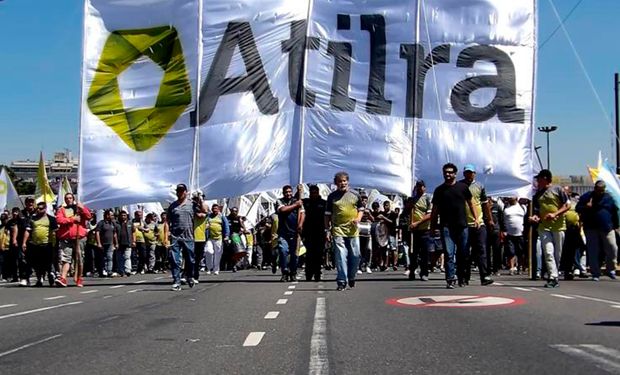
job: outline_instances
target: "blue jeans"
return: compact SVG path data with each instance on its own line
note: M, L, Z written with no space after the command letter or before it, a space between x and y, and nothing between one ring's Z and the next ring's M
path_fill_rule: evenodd
M176 238L173 238L171 243L170 252L170 257L171 269L173 280L173 284L180 284L181 274L180 276L181 262L181 256L183 256L185 262L184 267L185 274L187 278L192 278L194 267L194 240L188 240Z
M346 286L347 281L355 281L356 272L357 272L360 260L360 254L359 237L341 237L337 236L333 238L333 247L337 271L337 280L338 285Z
M279 263L283 275L287 269L291 274L296 274L297 270L297 260L298 258L296 250L297 244L297 238L278 237L278 241ZM290 255L290 261L288 258Z
M113 265L114 249L113 244L107 244L103 245L103 250L105 262L105 266L104 270L110 275L112 274L113 270Z
M455 275L461 282L466 276L466 268L469 267L469 249L467 248L468 232L468 228L450 228L444 227L441 232L442 236L442 243L446 255L445 259L446 279L448 281L454 281Z

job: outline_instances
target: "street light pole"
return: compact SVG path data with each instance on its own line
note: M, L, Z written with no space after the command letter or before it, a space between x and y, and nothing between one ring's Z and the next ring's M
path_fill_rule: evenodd
M546 133L547 153L547 169L551 170L550 169L550 133L558 129L558 127L556 126L544 126L542 127L538 127L538 130L542 132Z

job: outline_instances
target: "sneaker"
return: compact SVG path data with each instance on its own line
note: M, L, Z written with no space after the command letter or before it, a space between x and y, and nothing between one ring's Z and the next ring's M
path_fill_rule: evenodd
M48 273L48 283L51 288L54 285L55 281L55 276L52 272Z
M410 270L406 270L403 274L406 276L408 276L412 273L411 272ZM415 273L414 274L415 276Z
M427 281L429 280L428 276L424 275L422 277L421 275L421 280L423 281Z
M219 271L214 271L213 275L214 274L215 275L219 275Z
M206 272L206 275L212 275L212 271L210 270Z
M517 272L517 269L514 267L509 270L509 274L510 276L514 276Z
M360 271L358 268L357 273L358 274L362 274L363 273L361 269Z
M356 284L355 280L350 280L348 283L348 284L350 288L354 288L355 286L355 282Z
M145 273L144 269L143 271L142 269L140 272L141 275L144 275Z
M180 281L181 285L183 285L187 284L187 282L186 278L181 278Z
M192 278L192 282L195 284L199 284L199 280L197 279Z
M272 274L276 274L277 270L277 264L274 262L272 262L271 267Z
M58 277L55 281L55 284L60 287L67 287L67 281L66 279L62 277Z
M200 270L200 272L205 272L206 269L203 267L201 267Z
M612 279L612 280L616 280L617 278L616 273L615 271L611 271L607 273L608 277Z
M396 266L394 266L392 267L393 271L398 271L398 267Z
M180 284L175 283L174 285L173 283L171 290L174 291L181 291L182 289Z
M481 285L483 286L487 286L490 285L494 283L494 279L493 281L490 277L486 277L481 281Z
M111 277L119 277L119 274L117 272L113 272L111 275Z
M288 280L288 276L285 274L283 274L280 279L280 282L287 282Z
M129 274L133 275L136 275L136 271L133 271Z
M190 288L194 288L193 287L195 284L195 279L191 278L189 280L188 278L188 283L187 283Z
M21 286L29 286L29 280L27 279L20 279L18 285Z
M593 276L591 279L592 281L597 282L599 281L599 277Z
M365 272L369 274L372 274L372 271L370 267L366 267Z
M336 290L339 291L343 291L345 290L345 286L344 285L340 285L340 284L338 285Z
M573 276L578 276L576 277L580 276L581 273L580 269L576 268L578 269L574 269L573 274Z
M85 277L92 277L93 275L93 273L91 272L86 272Z
M84 287L83 282L83 281L80 277L78 280L77 278L76 285L76 286L81 288Z
M107 277L108 275L107 271L105 270L103 270L102 273L102 277Z
M555 288L559 287L559 284L558 279L554 278L547 281L547 283L543 286L546 288Z
M446 286L446 289L455 289L455 287L454 282L448 282Z
M237 272L237 267L235 266L232 267L232 271L233 273Z

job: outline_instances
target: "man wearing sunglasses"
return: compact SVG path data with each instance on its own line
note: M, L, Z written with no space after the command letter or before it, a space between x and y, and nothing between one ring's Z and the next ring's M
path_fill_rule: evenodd
M469 264L469 252L467 248L468 229L466 213L466 206L473 213L474 227L478 225L478 215L472 204L472 194L467 184L456 180L457 167L451 163L447 163L442 168L444 183L435 188L432 201L431 227L436 235L441 235L442 244L445 250L446 275L447 289L454 289L457 279L460 286L465 286L464 282Z
M25 252L27 261L34 269L37 281L35 286L40 287L43 285L43 279L47 276L49 284L52 287L54 283L54 278L52 274L52 259L53 261L52 247L54 239L58 226L55 217L47 214L47 204L44 202L39 202L36 207L36 212L32 218L27 222L22 244L22 250Z

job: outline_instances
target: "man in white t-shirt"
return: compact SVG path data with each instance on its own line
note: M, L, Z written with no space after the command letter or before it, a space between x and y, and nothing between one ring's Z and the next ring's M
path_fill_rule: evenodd
M514 275L518 271L517 264L521 270L525 271L525 264L523 235L524 223L524 219L526 215L526 209L518 203L517 197L511 197L508 199L508 203L504 208L504 228L502 228L506 243L506 249L510 267L510 275Z

